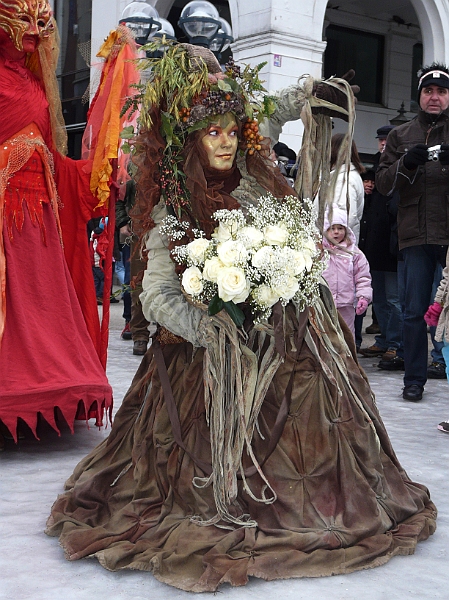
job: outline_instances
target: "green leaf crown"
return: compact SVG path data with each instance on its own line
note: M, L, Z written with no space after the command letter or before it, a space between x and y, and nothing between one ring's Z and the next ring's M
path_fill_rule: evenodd
M187 136L194 131L207 127L212 117L218 114L233 113L240 122L253 121L259 122L273 113L275 109L275 100L267 95L259 75L266 62L261 63L253 68L247 65L243 68L238 67L232 59L226 64L224 73L217 78L210 74L205 60L198 56L192 57L184 45L163 38L143 46L142 50L147 51L147 58L139 59L139 67L145 74L146 82L138 85L138 93L124 106L124 111L140 111L139 121L142 128L150 132L153 126L151 114L158 110L161 118L161 134L166 144L163 156L159 164L161 192L168 204L174 206L176 214L180 214L180 208L189 203L189 194L185 184L185 174L181 171L182 153ZM148 54L160 55L149 59Z

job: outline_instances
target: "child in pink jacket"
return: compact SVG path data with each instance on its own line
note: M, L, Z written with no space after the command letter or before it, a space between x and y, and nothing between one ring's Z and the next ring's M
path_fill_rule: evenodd
M371 278L368 261L365 256L356 245L354 233L347 225L347 212L334 205L331 220L328 213L325 219L325 232L323 238L323 247L328 251L329 259L328 265L323 274L330 288L336 306L353 335L355 335L354 326L355 315L363 314L372 300Z

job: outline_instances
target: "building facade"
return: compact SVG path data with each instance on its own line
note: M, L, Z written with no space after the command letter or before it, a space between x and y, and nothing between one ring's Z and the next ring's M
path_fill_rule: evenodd
M354 83L360 84L361 90L357 105L357 117L354 137L360 152L369 155L377 151L375 130L397 116L402 103L408 120L416 111L416 72L421 65L437 61L449 64L449 32L449 0L343 0L339 1L303 0L296 2L288 0L220 0L212 2L232 27L234 40L231 48L235 62L255 64L266 61L266 65L262 72L266 88L273 91L295 83L304 73L318 77L341 74L352 67L356 72ZM77 96L85 84L85 72L76 66L85 65L80 54L74 56L75 42L82 47L88 37L91 41L92 58L107 34L117 25L123 10L131 0L54 0L55 13L62 32L62 56L61 69L68 67L66 72L61 71L61 81ZM188 0L151 0L160 16L167 19L176 27L180 12ZM281 139L295 150L299 150L302 130L300 123L290 123L284 128ZM76 119L82 116L82 111L77 114L67 97L65 113ZM344 124L336 120L335 132L344 130Z

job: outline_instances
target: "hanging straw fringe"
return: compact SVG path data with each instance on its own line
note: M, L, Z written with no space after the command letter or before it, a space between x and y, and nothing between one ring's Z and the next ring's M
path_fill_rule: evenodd
M271 336L268 346L263 353L260 343L255 353L249 346L255 343L257 334L253 334L248 344L242 338L242 334L226 313L211 316L211 326L207 329L208 343L204 359L205 405L207 419L210 429L212 460L212 472L209 478L195 478L193 482L196 487L203 488L213 485L214 498L218 514L205 522L198 517L191 517L194 522L202 526L214 525L224 528L232 528L232 524L242 527L256 527L257 523L247 515L235 516L231 514L230 509L237 497L238 489L237 481L239 472L242 479L244 489L254 501L270 504L276 500L276 494L266 478L253 452L251 443L261 406L268 387L282 359L275 349L274 331L267 326L261 337ZM245 477L242 461L243 452L245 448L255 469L265 484L260 499L252 492ZM231 523L230 527L221 523Z
M346 180L348 180L351 160L351 149L355 120L355 100L350 85L346 80L334 77L320 83L337 88L347 96L348 110L313 96L313 88L315 80L309 75L302 85L298 100L303 103L301 118L304 128L299 167L295 185L295 189L300 198L308 198L312 200L318 195L318 229L323 233L324 215L327 209L332 217L332 202L337 178L341 167L345 164L346 172ZM332 133L332 124L331 117L321 114L315 115L311 112L313 107L328 108L348 116L348 128L339 151L336 163L333 167L332 178L330 172L330 148ZM349 211L349 190L347 186L347 211Z
M373 432L377 447L380 449L381 445L373 422L361 400L353 388L349 378L345 362L343 358L334 346L330 339L328 331L331 327L338 334L338 339L345 339L338 323L338 318L334 323L332 319L325 319L323 308L318 302L313 308L310 323L317 336L320 340L322 345L332 358L340 374L347 393L351 396L359 408ZM308 330L304 340L315 357L320 363L324 373L331 384L337 387L338 395L342 396L342 390L338 385L334 376L330 370L321 359L317 348ZM347 349L347 354L350 354L349 349Z

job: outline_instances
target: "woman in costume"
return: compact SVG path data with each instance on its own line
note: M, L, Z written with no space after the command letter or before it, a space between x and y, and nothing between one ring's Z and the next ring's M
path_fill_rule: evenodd
M253 71L229 65L223 80L211 54L199 59L187 45L172 47L154 68L144 97L143 120L147 127L140 135L138 150L138 216L134 221L146 234L147 265L141 298L146 319L159 322L159 329L116 416L110 436L79 464L51 511L47 533L58 536L69 561L94 555L106 569L149 569L158 580L187 591L214 591L223 583L245 585L251 576L267 579L331 575L380 565L396 554L408 554L434 531L436 512L425 487L410 480L396 458L379 415L369 385L358 366L350 333L339 319L330 294L323 281L307 307L294 302L275 306L269 319L256 323L248 307L243 305L244 323L239 328L225 309L216 313L184 294L196 282L183 277L184 293L178 275L184 267L173 260L201 229L200 245L226 235L226 224L218 226L216 212L238 209L257 218L268 192L281 199L292 191L269 161L269 146L249 120L259 82ZM294 86L270 102L259 103L259 116L271 112L271 133L304 111L307 120L305 147L311 142L314 121L330 143L331 126L327 117L312 118L312 111L342 108L316 98L338 98L338 86L317 84L308 79L304 86ZM302 153L300 181L313 189L312 162ZM185 236L168 235L169 223L181 223Z
M21 419L36 435L39 415L58 432L57 418L62 416L72 430L75 416L91 416L101 423L104 410L112 406L112 392L98 354L100 330L86 237L86 222L93 216L98 200L90 191L90 179L86 161L74 161L65 157L66 141L55 71L58 51L55 24L49 4L44 0L0 0L0 111L3 116L0 125L0 432L17 440L17 428Z

